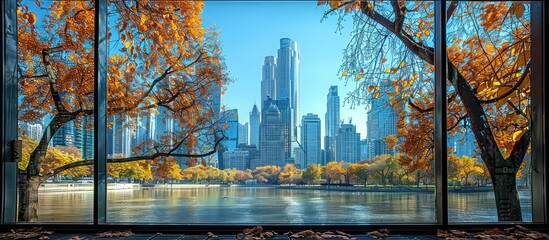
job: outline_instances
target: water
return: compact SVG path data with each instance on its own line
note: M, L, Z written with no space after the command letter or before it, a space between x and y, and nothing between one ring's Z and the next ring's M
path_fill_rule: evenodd
M157 189L118 190L108 191L107 212L107 221L113 223L153 223L176 224L352 224L397 223L435 223L435 194L410 192L345 192L310 190L294 190L271 188L241 187L215 188ZM39 222L92 222L93 191L84 191L80 192L39 192ZM497 218L493 192L478 192L476 193L449 193L449 222L496 222ZM530 192L521 192L520 196L524 221L531 221Z

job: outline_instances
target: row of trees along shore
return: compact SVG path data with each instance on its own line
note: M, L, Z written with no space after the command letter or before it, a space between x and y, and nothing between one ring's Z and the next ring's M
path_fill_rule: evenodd
M385 154L357 163L352 163L332 161L323 166L316 164L311 164L304 169L299 169L293 164L287 164L283 167L268 165L246 170L228 169L223 170L210 166L206 166L204 161L194 166L188 167L182 169L173 158L165 158L161 163L152 161L135 161L119 163L111 163L107 164L108 174L114 181L127 181L139 183L157 182L162 183L217 183L246 184L250 180L256 183L273 184L304 184L308 185L329 184L342 184L388 186L416 186L433 185L433 174L431 170L421 170L409 171L407 166L399 162L402 158L402 154ZM485 186L491 183L490 177L485 165L476 158L467 156L459 157L452 153L449 157L449 180L462 186ZM57 166L79 161L80 151L74 147L67 147L57 146L49 148L46 157L48 163L43 166L45 171L54 170ZM76 167L61 173L64 178L71 177L75 179L89 175L91 171L91 166ZM28 159L30 151L38 143L28 138L24 138L24 159ZM517 173L522 177L522 170Z
M133 157L107 158L109 165L119 164L128 172L144 166L178 173L174 157L187 157L194 159L214 154L225 136L209 100L212 86L219 86L223 90L229 78L221 52L217 31L202 25L201 16L204 1L112 1L109 5L107 108L110 129L116 121L131 126L127 120L162 112L179 127L171 136L160 136L157 141L145 140L132 150L140 155ZM532 114L530 96L530 4L525 2L447 1L448 75L447 124L449 134L463 132L465 120L474 134L478 151L492 182L499 220L516 222L523 220L516 185L516 177L530 147ZM419 172L429 172L434 161L434 44L434 1L367 0L321 1L317 3L327 9L323 17L335 16L342 21L349 15L353 23L350 41L343 53L340 72L343 80L357 86L344 100L353 107L383 95L388 95L388 103L398 113L398 150L403 156L378 157L397 160L411 172L417 172L416 180L423 178ZM18 221L37 222L38 186L51 176L68 172L73 174L92 165L94 160L70 157L70 163L56 164L53 155L70 150L50 147L53 136L65 125L93 115L94 109L94 6L93 1L19 1L17 11L19 99L19 121L33 123L49 117L40 140L31 148L25 163L20 165ZM354 168L341 166L335 171L325 170L326 181L355 181L347 171ZM278 177L264 178L270 181L290 181L299 171L282 171ZM387 181L387 173L370 171L369 179L379 176ZM470 170L457 177L466 182L472 181ZM398 171L391 171L392 181L398 181ZM375 170L376 160L365 168ZM301 176L306 179L310 177L305 169Z

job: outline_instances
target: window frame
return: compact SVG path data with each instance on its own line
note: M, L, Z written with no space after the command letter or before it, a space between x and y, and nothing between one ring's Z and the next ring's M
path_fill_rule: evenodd
M17 139L17 78L16 74L17 48L16 17L16 0L9 0L1 2L2 22L2 36L1 40L2 62L2 157L0 167L0 195L1 201L0 230L23 226L43 226L52 229L89 229L90 224L52 224L16 223L17 195L17 164L12 156L11 140ZM239 225L184 225L130 224L110 223L106 222L107 170L106 152L107 94L107 68L106 64L107 54L107 10L108 0L95 0L95 60L94 127L94 148L96 159L94 163L94 181L93 228L97 230L115 229L122 227L139 229L143 231L174 230L192 233L208 231L225 232L240 232ZM545 110L546 106L545 91L546 36L548 4L542 1L531 1L532 74L531 79L533 119L532 154L532 182L537 184L532 184L532 223L522 223L525 225L539 228L548 226L548 198L549 186L547 178L548 166L546 159L546 145L547 131L545 125ZM414 231L423 232L435 230L440 227L459 226L463 228L498 227L509 223L488 224L480 223L448 224L448 215L446 117L446 81L435 81L435 144L436 222L432 224L389 224L394 231ZM446 0L435 0L435 79L446 79L447 58L446 53ZM350 231L363 231L365 227L372 228L389 226L385 224L351 225L291 225L265 225L267 229L282 231L312 229L338 229Z

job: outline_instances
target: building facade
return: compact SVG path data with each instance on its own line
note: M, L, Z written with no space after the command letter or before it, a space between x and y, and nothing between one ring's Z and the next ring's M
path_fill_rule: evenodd
M254 145L259 148L260 124L260 120L261 116L256 104L254 104L254 105L251 112L250 113L249 122L250 120L250 144Z
M389 99L387 95L383 94L380 98L374 98L369 101L369 109L367 113L367 137L370 143L369 153L371 158L383 154L394 154L396 149L389 149L387 145L382 139L390 135L397 136L397 126L398 116L392 106L389 106Z
M334 161L343 161L349 163L356 163L360 161L360 133L356 133L356 126L350 123L348 124L342 124L334 137L335 139L335 154Z
M317 114L308 113L308 114L303 116L301 122L301 145L303 148L303 156L300 165L302 169L306 168L310 164L322 164L321 139L321 121Z
M264 113L263 121L261 122L260 135L260 160L256 164L257 166L270 165L275 165L283 167L286 161L284 131L284 126L282 122L281 114L277 106L272 102L270 106Z
M277 60L275 56L266 56L264 60L264 64L262 70L261 93L261 103L269 98L276 99L276 92L275 90L276 82ZM267 107L269 106L262 106L262 109Z
M275 100L288 100L290 113L288 119L283 119L284 123L288 125L289 129L287 135L287 139L289 139L290 147L288 151L291 157L294 157L295 149L299 148L297 141L299 137L298 125L300 113L300 94L299 83L300 85L299 72L300 60L297 42L296 42L289 38L282 38L280 41L280 48L278 49L277 66L277 71L275 87Z
M249 125L246 121L246 123L239 123L238 132L238 144L249 144L248 136L249 134L248 128L249 130Z
M335 160L334 156L334 152L335 146L334 137L339 129L340 121L340 99L338 93L338 86L330 86L329 91L327 95L326 109L325 120L325 133L324 142L325 158L323 164L324 165L328 162Z

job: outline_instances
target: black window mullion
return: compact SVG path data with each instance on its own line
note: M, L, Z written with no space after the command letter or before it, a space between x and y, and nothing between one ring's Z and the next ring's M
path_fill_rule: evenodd
M2 34L1 40L2 56L2 147L2 158L0 161L0 182L2 203L1 210L0 223L15 223L17 218L16 214L17 204L17 189L18 169L17 164L12 153L12 145L14 140L17 140L17 131L18 127L17 118L18 114L17 109L17 62L17 27L16 10L17 8L15 0L10 0L1 2Z
M106 82L107 70L107 0L95 0L95 18L94 71L94 133L95 135L94 142L94 212L93 221L95 225L106 223L106 198L107 194L106 183L107 178L106 167L106 141L107 101L107 86Z
M532 221L535 223L548 223L547 214L548 209L546 196L547 192L547 180L546 175L547 171L545 140L547 136L545 129L545 123L544 119L545 113L545 93L544 82L546 75L544 67L545 61L545 28L546 18L544 10L547 4L542 1L531 1L531 18L530 16L531 24L531 79L532 115L532 120L531 125L532 129L531 156L531 172L532 182L531 186L532 200Z
M437 224L444 226L448 225L447 171L447 145L446 138L447 134L446 111L446 85L447 65L446 42L446 0L435 1L435 90L435 117L434 121L435 131L434 137L435 153L435 161L436 201L436 216Z

